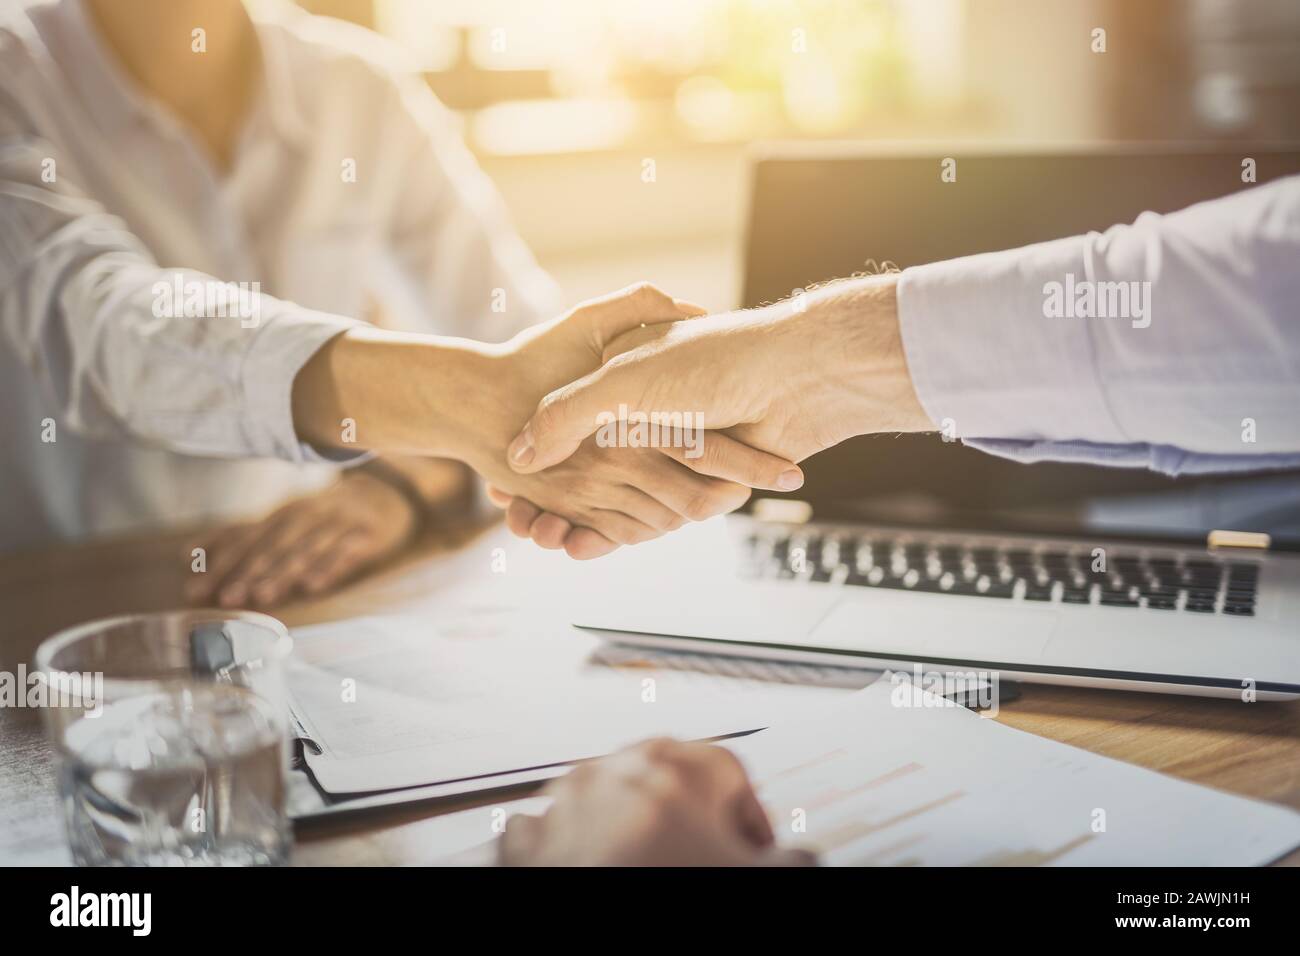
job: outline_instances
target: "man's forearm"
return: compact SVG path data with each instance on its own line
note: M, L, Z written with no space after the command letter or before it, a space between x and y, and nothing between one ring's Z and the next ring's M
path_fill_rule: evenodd
M405 334L358 327L332 339L306 363L294 380L292 398L294 422L299 438L320 448L343 449L359 448L467 460L475 443L476 426L494 406L491 390L499 377L493 373L493 348L466 340Z
M891 275L841 280L807 294L807 302L793 306L802 310L800 337L814 343L821 360L816 363L831 390L826 405L845 408L855 434L889 431L907 432L932 431L936 427L918 400L907 359L899 324L897 275Z
M871 432L928 431L936 427L916 398L899 330L895 290L895 275L846 280L767 307L632 330L610 345L607 364L597 372L549 394L508 449L512 468L521 473L537 472L564 460L618 408L621 414L697 414L709 429L728 429L731 437L794 463L853 436Z

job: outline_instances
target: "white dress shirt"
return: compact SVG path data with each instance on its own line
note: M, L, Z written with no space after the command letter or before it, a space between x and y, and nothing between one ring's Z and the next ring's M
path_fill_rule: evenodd
M4 463L0 505L0 548L10 549L89 534L259 513L291 494L321 485L335 469L298 442L291 420L290 389L296 372L323 343L378 307L390 326L498 341L554 312L556 291L511 227L497 195L462 143L454 123L396 49L370 32L283 6L255 23L264 65L262 86L227 173L219 171L195 136L136 86L98 36L80 0L45 1L0 11L0 402ZM206 290L225 282L261 285L254 308L228 317L159 317L160 280Z
M936 424L973 446L1020 461L1054 460L1149 468L1170 474L1300 467L1300 177L1290 177L1163 216L1148 212L1130 224L1083 236L906 269L899 280L898 307L906 357L920 402ZM1105 283L1128 283L1129 309Z

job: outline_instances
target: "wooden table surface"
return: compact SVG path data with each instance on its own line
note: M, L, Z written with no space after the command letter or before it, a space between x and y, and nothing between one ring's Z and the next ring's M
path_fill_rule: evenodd
M1010 726L1198 783L1300 809L1300 702L1243 704L1236 701L1025 684L1021 698L1003 706L997 719ZM0 670L14 672L21 662L29 665L38 642L61 628L96 617L179 607L189 564L184 535L168 534L0 556ZM0 864L68 862L50 756L37 710L0 707ZM408 808L361 821L316 826L298 838L293 862L306 865L419 863L434 857L422 833L436 814L489 801L480 798L432 807ZM327 599L285 607L273 612L291 626L376 611L372 578ZM427 539L377 577L396 574L468 540L464 531L450 540ZM1281 862L1300 865L1300 849Z

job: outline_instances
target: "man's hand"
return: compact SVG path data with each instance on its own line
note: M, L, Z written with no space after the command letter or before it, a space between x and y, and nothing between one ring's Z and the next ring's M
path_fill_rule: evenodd
M934 427L917 400L908 371L898 326L894 276L883 276L837 283L809 295L802 308L790 301L760 309L635 330L612 345L603 367L547 395L509 449L511 467L527 475L564 461L598 426L600 413L621 407L646 413L702 413L707 429L727 429L728 436L795 462L857 434L878 431L924 431Z
M546 789L555 800L542 817L516 816L510 820L500 842L500 862L507 865L556 866L646 865L655 866L705 865L710 866L808 864L814 861L806 853L775 850L772 829L740 763L731 752L709 745L656 738L595 762L582 764Z
M417 525L416 504L390 483L355 469L324 490L287 503L259 522L222 529L198 544L206 550L206 572L194 575L185 592L190 603L238 607L269 608L300 594L317 594L340 585L362 571L397 553L408 542Z

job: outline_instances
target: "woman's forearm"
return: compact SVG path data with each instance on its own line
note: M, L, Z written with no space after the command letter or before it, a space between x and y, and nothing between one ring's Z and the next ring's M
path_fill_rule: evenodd
M300 439L320 448L341 449L361 448L469 461L482 441L482 424L498 406L492 390L502 384L494 347L462 339L408 334L358 327L336 337L319 350L298 373L293 384L292 405L295 427Z

